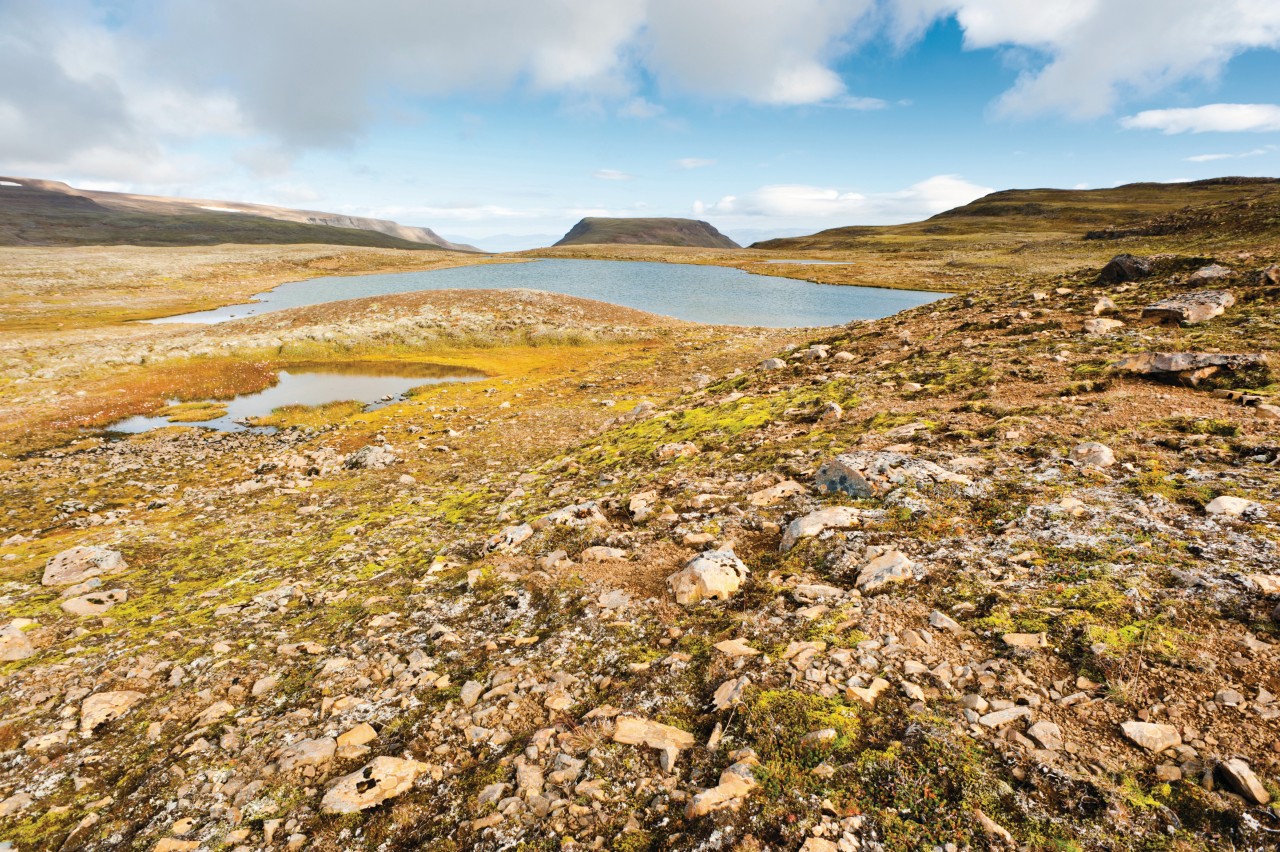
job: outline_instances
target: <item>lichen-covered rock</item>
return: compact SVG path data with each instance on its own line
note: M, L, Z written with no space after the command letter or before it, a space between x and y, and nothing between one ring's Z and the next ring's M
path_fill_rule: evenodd
M391 447L384 445L368 445L349 454L343 460L344 467L351 469L360 469L381 470L394 464L400 460Z
M1110 448L1103 444L1096 442L1085 442L1075 446L1072 450L1070 456L1072 460L1083 465L1104 468L1114 465L1116 461L1114 453Z
M114 550L98 546L77 546L61 552L50 558L46 564L42 578L42 586L62 586L80 583L90 578L110 574L123 570L128 567L121 553Z
M660 445L655 452L656 457L660 460L669 460L677 458L696 456L700 453L700 448L695 444L691 442L678 442Z
M1188 293L1178 294L1156 302L1144 308L1142 314L1144 318L1155 319L1160 321L1187 324L1200 323L1221 315L1228 308L1235 304L1235 297L1227 291L1210 290Z
M856 582L857 589L864 594L870 594L881 590L890 585L915 580L914 563L906 555L897 549L875 546L867 548L865 556L867 561L860 570Z
M1269 365L1266 355L1245 353L1240 354L1183 352L1174 353L1148 352L1130 356L1115 365L1118 370L1163 380L1179 382L1194 386L1204 379L1223 371L1232 372L1264 368Z
M521 524L505 528L490 538L485 545L488 550L513 551L534 534L533 528L528 524Z
M88 616L96 616L104 614L114 607L118 603L122 603L128 600L128 592L117 588L100 592L94 592L65 600L60 603L60 608L67 613L83 617Z
M128 713L135 705L146 697L144 693L129 690L98 693L88 696L81 705L80 731L84 734L90 734L99 726L107 722L120 718Z
M848 529L858 526L860 522L860 512L855 508L844 506L835 506L813 512L792 521L785 531L779 547L782 552L787 552L802 538L817 536L828 529Z
M337 780L325 794L321 802L321 808L324 813L339 814L354 813L374 807L411 789L417 778L429 768L427 764L414 760L383 756L379 756L361 769Z
M0 662L12 662L28 658L35 655L36 650L24 633L18 626L11 622L4 627L0 629Z
M968 477L948 471L935 463L890 451L856 452L839 455L823 464L815 474L815 487L828 493L842 493L859 498L880 497L903 485L912 484L948 483L967 486L974 482Z
M692 558L684 568L668 577L668 583L677 602L683 605L692 605L708 599L729 600L738 590L750 571L732 551L707 551Z

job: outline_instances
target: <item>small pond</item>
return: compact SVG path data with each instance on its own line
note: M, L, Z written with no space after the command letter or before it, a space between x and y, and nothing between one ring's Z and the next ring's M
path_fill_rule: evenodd
M534 289L593 299L690 321L715 324L776 327L809 327L839 325L857 319L876 319L943 298L946 293L821 284L715 266L649 262L548 259L526 262L498 263L417 272L321 278L284 284L257 296L258 302L152 320L159 323L212 323L284 309L334 301L425 290L450 289Z
M328 365L280 370L276 384L261 391L241 395L229 400L210 400L199 403L172 403L166 413L150 416L135 416L113 424L105 431L120 433L139 433L175 425L200 427L225 431L275 431L270 427L250 426L244 420L262 417L283 406L314 406L345 401L362 403L365 411L370 411L403 399L411 389L432 384L483 379L483 374L459 368L429 364L403 364L357 363L345 365Z

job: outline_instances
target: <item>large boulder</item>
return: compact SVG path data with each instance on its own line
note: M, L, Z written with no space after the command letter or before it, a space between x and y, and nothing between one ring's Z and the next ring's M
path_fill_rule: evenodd
M915 484L949 483L966 486L974 484L970 478L947 470L934 463L895 452L881 451L877 452L855 452L842 454L824 463L815 474L815 487L828 493L843 493L853 497L881 497L902 485Z
M1218 290L1208 290L1196 292L1180 294L1158 301L1144 308L1142 313L1142 317L1167 322L1193 324L1203 322L1223 314L1225 310L1235 304L1235 298L1230 292Z
M90 578L109 574L128 568L124 558L119 552L99 546L77 546L61 552L50 558L46 564L42 579L42 586L64 586L80 583Z
M1115 365L1118 370L1166 381L1173 381L1194 386L1204 379L1223 371L1234 372L1268 367L1268 358L1262 354L1197 353L1193 352L1171 353L1148 352L1131 356Z
M684 568L668 577L668 582L677 602L683 605L692 605L708 599L728 600L736 593L749 573L749 569L731 550L702 552L689 561Z
M83 735L91 734L98 726L126 715L135 705L146 697L144 693L129 690L97 693L86 697L81 706L80 728Z
M333 814L355 813L378 805L411 789L417 778L429 768L427 764L413 760L384 756L379 756L363 768L340 778L331 786L322 799L321 806L323 812Z
M1151 274L1152 268L1148 260L1129 254L1122 254L1116 256L1104 266L1098 277L1099 282L1110 284L1121 283L1139 280Z
M368 445L345 456L344 461L344 467L351 469L369 469L373 470L384 469L400 460L391 447L383 445Z
M0 662L11 662L29 658L35 654L36 650L29 640L18 626L11 622L4 627L0 629Z

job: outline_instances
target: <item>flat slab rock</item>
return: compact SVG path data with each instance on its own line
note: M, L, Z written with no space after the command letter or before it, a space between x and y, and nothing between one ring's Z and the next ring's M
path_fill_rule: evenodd
M50 558L46 564L41 583L45 586L62 586L80 583L90 578L108 574L125 569L127 565L123 557L119 552L99 546L77 546L61 552Z
M20 628L11 623L0 630L0 662L12 662L28 658L35 655L36 650Z
M1203 322L1223 314L1227 308L1235 304L1235 298L1230 292L1219 290L1208 290L1176 295L1156 302L1144 308L1142 313L1143 317L1169 322L1192 324Z
M126 690L98 693L88 696L81 705L80 729L83 734L90 734L100 725L126 715L135 705L146 697L144 693Z
M815 487L828 493L844 493L857 498L879 497L905 484L951 483L966 486L974 484L970 478L950 471L932 462L890 451L858 452L842 454L824 463L815 474Z
M1121 724L1122 733L1131 741L1137 745L1150 751L1157 753L1182 744L1182 739L1177 727L1172 725L1137 721L1129 721Z
M1230 372L1268 366L1266 355L1245 353L1232 354L1218 353L1196 353L1192 352L1176 353L1147 352L1131 356L1115 365L1118 370L1159 379L1172 380L1194 385L1201 380L1224 370Z
M427 764L413 760L384 756L379 756L361 769L340 778L329 788L321 802L322 812L334 814L356 813L376 806L411 789L417 778L430 768Z

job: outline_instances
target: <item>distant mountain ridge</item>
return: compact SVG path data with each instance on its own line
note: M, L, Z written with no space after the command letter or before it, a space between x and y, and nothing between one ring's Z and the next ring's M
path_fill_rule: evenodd
M221 243L321 243L402 248L478 251L474 247L445 240L429 228L407 226L387 220L232 201L162 197L79 189L59 181L0 176L0 245L88 245L99 244L190 245Z
M586 217L579 221L555 246L603 244L658 245L668 246L736 249L741 247L705 221L677 218L642 217L624 218Z
M1280 180L1274 178L1226 177L1179 183L1136 183L1101 189L1075 190L1046 188L1001 190L918 222L885 226L841 226L806 236L760 241L750 247L771 250L836 250L868 247L880 239L950 237L987 234L1011 236L1018 234L1045 236L1080 237L1107 229L1120 235L1125 229L1189 208L1249 201L1266 207L1280 199Z

